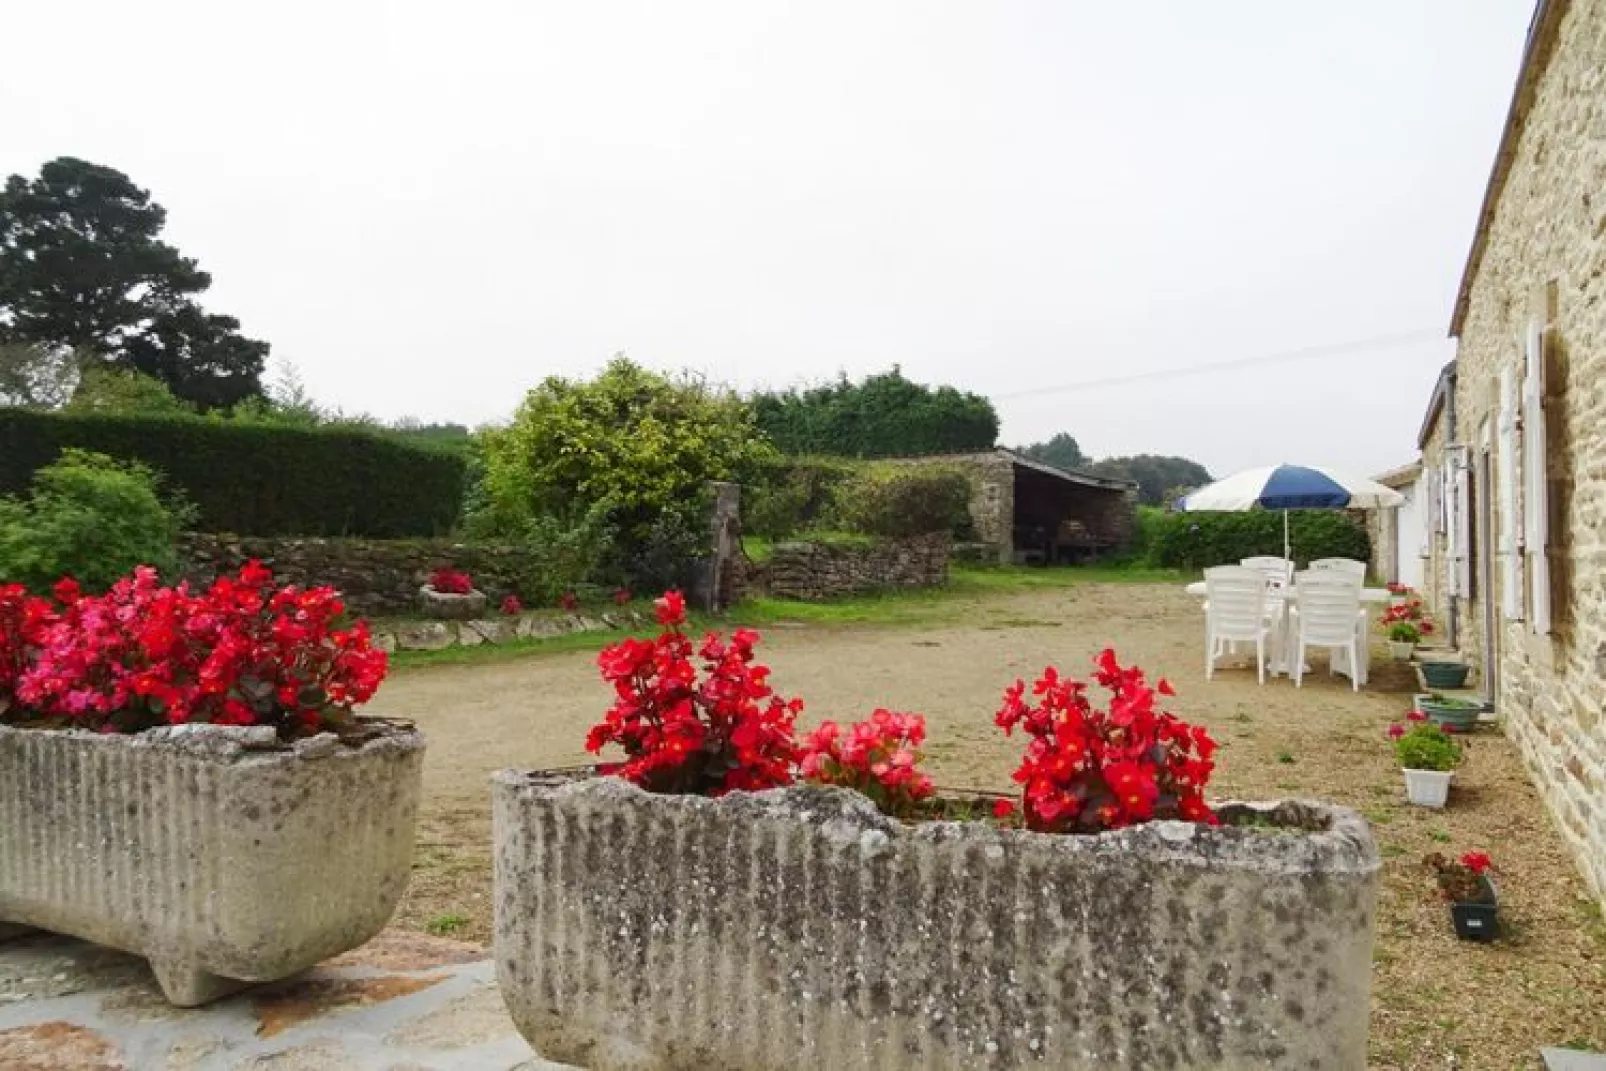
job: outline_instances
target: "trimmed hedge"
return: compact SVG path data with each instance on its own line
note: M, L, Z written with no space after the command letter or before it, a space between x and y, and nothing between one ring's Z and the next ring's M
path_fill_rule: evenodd
M1239 562L1244 557L1281 554L1283 545L1283 518L1281 512L1257 511L1231 513L1199 512L1162 513L1145 511L1139 522L1149 562L1157 566L1198 569ZM1292 556L1300 563L1327 557L1342 557L1365 561L1370 559L1370 541L1364 526L1346 511L1299 510L1289 512Z
M197 508L196 525L203 530L253 535L350 536L385 538L440 535L451 530L458 520L466 484L466 462L456 454L408 445L361 431L341 429L303 429L182 417L47 413L0 408L0 494L18 494L27 488L35 471L55 461L66 448L79 448L141 462L159 472Z

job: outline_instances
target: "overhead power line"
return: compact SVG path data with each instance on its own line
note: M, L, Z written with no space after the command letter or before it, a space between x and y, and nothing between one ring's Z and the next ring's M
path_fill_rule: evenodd
M1041 387L990 395L994 401L1016 398L1108 387L1148 381L1200 375L1212 372L1326 357L1365 350L1384 349L1445 339L1441 329L1425 329L1419 331L1309 347L1263 355L1232 359L1191 366L1161 369L1058 385Z

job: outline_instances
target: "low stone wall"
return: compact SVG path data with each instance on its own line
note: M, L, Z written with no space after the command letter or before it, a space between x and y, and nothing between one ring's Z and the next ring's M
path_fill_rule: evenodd
M374 622L374 645L384 651L431 651L456 646L474 646L505 643L518 639L550 638L576 632L610 631L642 627L649 619L635 610L626 610L591 615L541 611L460 621L442 620L430 621L422 620L394 623Z
M810 542L793 542L776 545L769 560L750 568L745 584L775 597L817 601L883 589L940 585L947 581L952 548L951 538L944 532L929 535L884 541L868 546L847 546Z
M185 533L180 540L181 576L195 584L208 584L219 575L234 571L254 557L273 569L277 581L305 586L330 585L341 591L349 608L360 615L415 614L418 608L418 590L436 568L447 565L470 574L477 589L486 594L493 609L508 593L528 597L519 584L528 562L524 551L517 547L435 540L371 540L336 538L273 538L194 533Z

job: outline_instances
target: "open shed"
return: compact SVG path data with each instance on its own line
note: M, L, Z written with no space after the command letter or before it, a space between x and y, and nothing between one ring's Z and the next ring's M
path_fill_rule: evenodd
M1009 449L999 448L986 452L921 458L921 462L951 464L966 470L972 477L971 513L978 540L991 545L1001 563L1072 563L1090 560L1130 546L1136 526L1137 485L1133 482L1067 471L1023 457Z

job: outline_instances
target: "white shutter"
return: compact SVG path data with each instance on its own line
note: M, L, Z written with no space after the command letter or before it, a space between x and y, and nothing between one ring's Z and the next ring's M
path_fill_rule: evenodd
M1534 634L1547 635L1551 627L1550 585L1547 552L1548 534L1548 503L1544 367L1544 327L1537 319L1528 324L1525 342L1525 375L1522 424L1523 444L1525 545L1530 587L1530 620Z
M1520 620L1523 615L1523 602L1520 528L1517 513L1517 387L1511 369L1502 369L1500 380L1500 397L1497 430L1496 480L1498 484L1498 551L1500 558L1501 603L1506 619Z
M1420 538L1419 557L1424 559L1431 558L1434 529L1431 509L1429 505L1431 494L1431 473L1424 470L1418 477L1410 492L1415 506Z
M1454 470L1454 486L1455 524L1458 540L1455 564L1456 578L1456 592L1464 598L1473 597L1471 565L1472 545L1470 470L1464 459Z
M1456 483L1454 470L1450 462L1446 461L1439 472L1441 521L1445 535L1445 555L1443 564L1445 580L1445 594L1453 597L1463 593L1459 582L1461 574L1459 566L1462 534L1457 524L1459 517L1455 502Z

